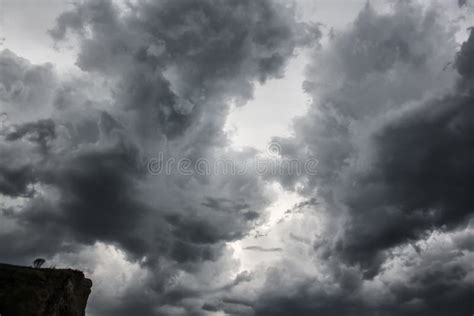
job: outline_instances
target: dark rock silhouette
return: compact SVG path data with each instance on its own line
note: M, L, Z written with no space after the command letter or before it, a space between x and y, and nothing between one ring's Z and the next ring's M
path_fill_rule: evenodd
M92 280L85 278L83 272L69 269L39 269L28 267L24 267L5 264L0 264L0 316L84 316L87 302L92 286Z

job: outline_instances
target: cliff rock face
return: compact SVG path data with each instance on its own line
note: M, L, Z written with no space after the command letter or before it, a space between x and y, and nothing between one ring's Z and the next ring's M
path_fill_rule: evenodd
M4 264L0 264L0 316L84 316L88 297L91 291L92 281L85 278L82 272L69 269L40 269L16 266Z

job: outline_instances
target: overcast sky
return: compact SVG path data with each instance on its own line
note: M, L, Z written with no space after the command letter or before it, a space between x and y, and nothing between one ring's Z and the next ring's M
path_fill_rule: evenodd
M474 33L474 4L469 1L377 0L219 1L197 0L124 1L0 0L0 262L28 265L37 257L45 257L48 266L80 268L94 283L87 310L89 316L128 315L471 315L474 311L474 201L471 192L474 185Z

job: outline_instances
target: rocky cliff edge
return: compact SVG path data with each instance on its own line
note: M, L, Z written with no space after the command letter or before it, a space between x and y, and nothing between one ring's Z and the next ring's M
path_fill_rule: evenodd
M92 280L85 278L83 272L69 269L36 268L17 266L5 264L0 264L0 316L85 316L85 311L88 298L91 292Z

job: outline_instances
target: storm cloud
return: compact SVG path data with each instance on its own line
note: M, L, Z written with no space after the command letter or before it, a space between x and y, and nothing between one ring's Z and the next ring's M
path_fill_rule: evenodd
M315 54L315 63L309 67L305 88L317 98L308 114L294 121L295 137L287 139L275 138L282 146L282 155L299 158L309 153L319 159L319 175L279 179L288 188L303 190L307 196L320 197L324 206L314 211L325 224L312 240L312 259L318 263L318 271L289 286L285 268L276 269L266 277L267 288L281 290L266 290L255 309L257 315L355 315L408 315L423 314L448 315L453 306L466 314L472 307L472 266L469 262L472 254L449 240L461 231L472 233L473 204L469 192L473 184L472 143L472 92L473 34L457 49L453 41L453 30L443 22L443 15L434 7L425 8L409 2L399 2L388 15L377 13L367 4L353 24L344 32L334 35L327 51ZM443 242L451 244L441 252Z
M175 173L154 176L149 173L147 160L165 151L168 156L195 161L199 158L213 159L228 143L223 127L232 102L243 104L252 97L254 83L281 76L288 61L299 47L309 45L320 36L319 31L297 21L293 7L268 1L234 1L218 3L207 1L171 1L130 3L124 7L109 0L80 2L58 17L57 25L49 32L59 46L71 39L78 42L77 66L84 72L76 77L59 78L51 65L36 66L8 51L2 52L2 100L13 106L25 106L24 113L33 112L30 117L18 119L7 106L8 124L2 128L2 149L10 154L2 157L0 189L3 195L11 200L11 205L2 209L2 220L8 228L2 232L2 240L17 240L12 243L2 243L1 260L25 264L33 256L58 257L103 243L112 245L125 252L127 260L140 263L141 269L148 271L150 276L139 289L127 289L108 307L98 298L92 300L91 313L101 315L128 315L131 311L146 315L174 310L200 313L203 297L227 291L243 281L226 275L222 257L228 251L224 243L243 237L259 219L259 214L269 201L264 192L263 181L253 174L234 176L222 175L192 176ZM204 265L216 265L221 265L210 278ZM249 159L245 155L236 153L235 159Z
M196 0L128 1L101 0L76 2L58 17L48 32L57 49L76 52L76 68L72 73L58 72L53 64L36 65L8 50L0 52L0 199L0 260L23 265L40 256L55 264L83 269L95 282L87 313L94 316L115 315L430 315L473 314L474 279L474 201L470 193L474 183L474 111L474 30L459 44L460 32L441 4L395 1L382 13L366 2L352 23L340 30L328 30L323 25L301 19L303 2L233 0L225 1ZM290 133L273 137L270 159L257 149L233 147L226 121L240 107L260 106L258 102L250 104L255 90L285 77L290 61L308 53L302 89L311 100L305 114L292 120ZM199 169L199 163L221 160L240 166L256 160L317 161L317 172L260 174L251 168L243 172L186 172ZM457 10L467 10L467 2L453 2ZM270 124L265 116L257 118L260 125Z

